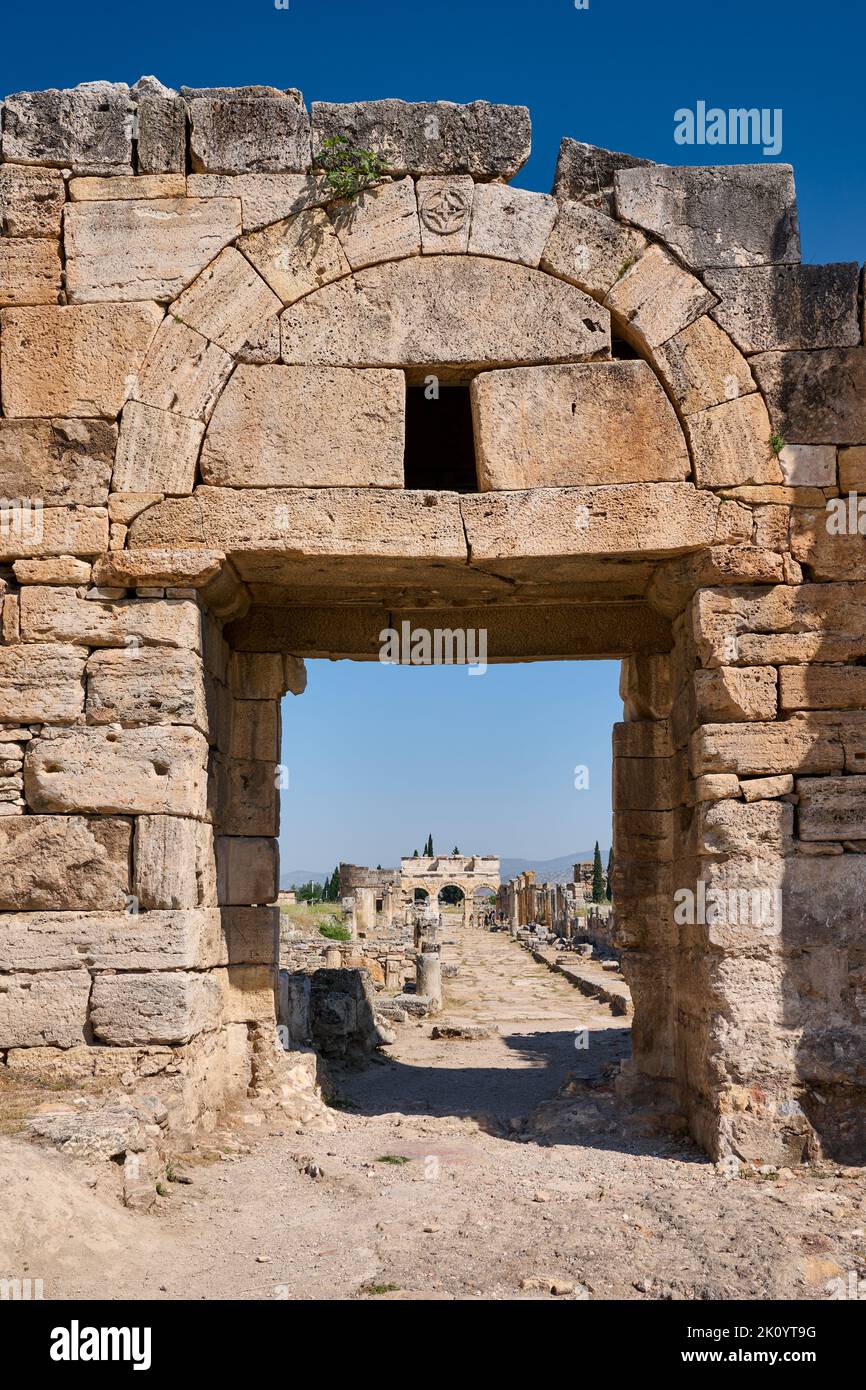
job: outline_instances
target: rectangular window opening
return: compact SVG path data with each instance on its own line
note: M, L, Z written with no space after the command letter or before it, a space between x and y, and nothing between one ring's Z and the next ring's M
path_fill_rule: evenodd
M428 377L426 385L408 385L406 399L406 428L404 466L404 484L407 489L426 489L469 493L478 491L474 433L469 388L468 384L447 385Z

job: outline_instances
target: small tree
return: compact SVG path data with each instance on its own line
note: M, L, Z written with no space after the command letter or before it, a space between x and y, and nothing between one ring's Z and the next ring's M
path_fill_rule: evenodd
M417 849L416 848L413 852L413 858L417 858L419 857L419 853Z
M454 850L453 848L452 855L455 856L459 856L460 854L459 848L455 845Z
M598 842L595 843L592 882L592 903L597 904L603 903L605 896L605 882L601 856Z
M311 880L301 886L297 891L297 900L303 902L310 902L321 898L322 890L322 886L316 882Z
M608 900L612 902L612 876L614 864L613 851L611 846L609 853L606 875L606 896Z

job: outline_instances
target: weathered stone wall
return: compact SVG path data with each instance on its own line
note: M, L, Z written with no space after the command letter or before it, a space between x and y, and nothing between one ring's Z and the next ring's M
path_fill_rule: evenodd
M855 500L844 527L830 528L825 505L866 478L866 376L858 266L801 267L792 171L786 165L675 170L565 141L552 197L507 185L529 152L528 114L521 108L390 102L305 108L299 93L260 88L171 92L147 78L131 89L107 84L9 97L3 107L0 184L0 555L4 588L0 657L0 879L0 1056L7 1067L160 1069L177 1076L178 1105L188 1119L248 1082L255 1031L273 1024L279 696L303 688L300 656L378 658L381 629L401 624L486 631L489 660L623 656L625 719L615 736L615 891L620 950L636 1002L633 1086L665 1097L711 1153L863 1156L865 1067L863 814L866 563ZM405 385L434 379L471 388L478 489L404 488ZM391 176L349 204L336 202L314 159L334 130L382 152ZM780 891L758 920L677 921L678 891Z

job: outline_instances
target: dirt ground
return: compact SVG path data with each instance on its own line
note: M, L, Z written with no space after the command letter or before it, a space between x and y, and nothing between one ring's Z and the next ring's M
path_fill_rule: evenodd
M861 1169L785 1170L729 1179L684 1138L650 1133L619 1107L610 1086L611 1071L628 1050L628 1025L539 963L505 934L469 930L445 951L461 970L448 984L442 1021L480 1024L491 1031L488 1039L433 1041L429 1021L398 1026L398 1041L366 1069L334 1072L339 1097L330 1132L302 1131L265 1117L261 1125L207 1140L175 1163L188 1185L172 1182L149 1214L123 1209L94 1168L17 1139L0 1139L0 1276L42 1278L45 1298L313 1300L437 1298L824 1299L866 1289L866 1183ZM580 1029L588 1029L589 1047L574 1046Z

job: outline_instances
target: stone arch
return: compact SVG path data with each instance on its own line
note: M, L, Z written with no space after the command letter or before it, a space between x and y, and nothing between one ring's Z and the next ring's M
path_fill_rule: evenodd
M122 1049L124 1067L152 1069L152 1048L168 1050L182 1077L172 1104L188 1121L251 1080L252 1055L274 1018L275 773L280 695L303 688L303 655L375 657L384 621L485 628L492 660L621 656L625 713L614 740L617 937L636 1003L633 1089L670 1105L711 1153L791 1159L815 1149L862 1155L863 1016L856 985L863 891L855 776L862 764L864 566L861 535L828 533L823 502L859 477L850 449L866 445L864 358L854 274L799 267L791 171L616 169L617 157L595 151L593 178L573 178L574 150L563 156L555 198L493 182L520 167L513 150L492 169L484 157L455 158L404 139L392 181L366 193L353 211L329 209L301 130L297 170L264 188L212 149L203 101L170 187L135 173L129 114L97 171L87 163L88 134L23 120L16 97L3 158L47 167L21 175L17 227L33 224L31 177L45 193L46 251L3 290L0 377L6 496L46 502L40 535L6 525L1 558L14 567L3 611L4 730L21 757L20 806L0 827L16 861L51 860L59 837L105 869L90 890L74 868L54 889L28 881L6 899L0 1049L17 1064L47 1047L86 1069L93 1046ZM393 428L394 375L440 366L444 377L471 373L485 484L472 496L403 489L394 473L394 428L382 430L392 475L247 482L244 438L217 458L204 437L247 371L372 374ZM731 890L780 888L785 921L675 921L674 892L697 882ZM819 845L834 851L833 921L817 914ZM630 429L620 403L627 391L647 398L633 451L609 447ZM527 430L514 450L514 419L534 420L557 471L546 475ZM609 355L608 320L632 354ZM127 896L143 909L131 928L122 911Z

